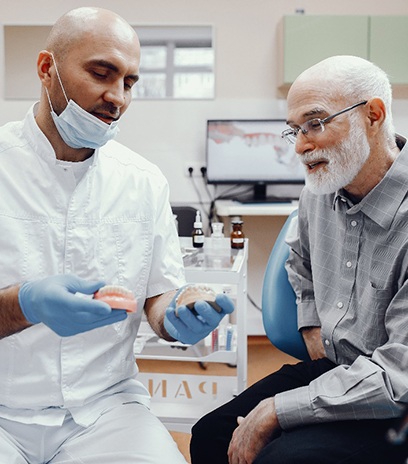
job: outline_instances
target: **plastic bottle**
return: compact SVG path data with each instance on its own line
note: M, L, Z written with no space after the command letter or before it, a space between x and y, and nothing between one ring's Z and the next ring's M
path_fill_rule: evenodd
M236 249L240 249L244 248L244 242L245 236L242 230L242 226L243 222L241 219L237 218L233 218L231 221L232 225L232 231L230 237L231 248Z
M219 222L215 222L211 224L212 229L211 240L211 245L214 250L221 250L223 246L224 235L223 232L223 223Z
M233 338L234 330L232 324L228 324L226 328L226 342L225 347L226 351L231 351L232 349Z
M212 345L212 352L215 352L219 350L219 333L218 328L216 328L212 331L211 336L212 334L212 341L211 339Z
M202 227L202 223L201 218L200 211L196 210L196 216L195 221L193 225L192 238L192 243L193 247L198 248L202 248L204 244L204 233Z

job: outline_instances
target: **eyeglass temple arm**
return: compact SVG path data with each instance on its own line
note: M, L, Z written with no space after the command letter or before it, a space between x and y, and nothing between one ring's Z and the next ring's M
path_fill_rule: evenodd
M329 116L321 121L324 123L326 123L330 121L335 117L351 110L359 106L364 105L369 101L366 100L361 102L360 102L351 106L346 108L339 112Z

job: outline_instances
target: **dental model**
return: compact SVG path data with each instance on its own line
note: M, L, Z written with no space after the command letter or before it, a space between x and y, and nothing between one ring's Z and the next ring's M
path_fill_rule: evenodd
M105 302L113 309L122 309L128 312L136 312L137 308L137 303L135 298L133 292L122 286L116 285L107 285L100 288L94 295L94 299L101 300Z
M200 285L189 285L184 288L179 294L176 299L176 316L178 307L185 305L191 311L195 314L197 314L194 308L195 302L199 300L203 300L210 304L217 312L221 312L221 308L219 306L215 301L216 295L214 291L209 287L204 286Z

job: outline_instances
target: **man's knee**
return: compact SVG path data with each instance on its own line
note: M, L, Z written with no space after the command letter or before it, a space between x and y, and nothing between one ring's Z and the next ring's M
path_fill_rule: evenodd
M350 421L336 422L306 426L284 432L262 449L253 464L268 464L272 462L278 464L328 464L341 463L354 464L370 464L374 462L396 464L404 464L408 451L408 445L399 447L390 445L384 436L390 421L360 420L362 421Z
M272 463L279 464L315 464L317 463L322 464L326 462L320 453L316 454L315 450L309 450L305 448L301 450L294 448L289 449L280 446L281 444L278 439L272 442L264 448L261 451L255 460L253 464L268 464Z

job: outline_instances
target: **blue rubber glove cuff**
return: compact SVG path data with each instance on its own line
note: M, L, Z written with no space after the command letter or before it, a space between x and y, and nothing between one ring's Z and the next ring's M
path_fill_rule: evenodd
M20 288L18 293L18 297L19 305L23 314L27 321L33 324L37 324L41 322L33 313L30 306L29 302L29 298L27 295L30 290L32 285L32 281L26 281L20 285Z
M210 304L202 300L196 301L194 305L195 314L186 306L179 306L175 312L177 295L182 291L183 288L178 290L172 301L166 310L164 321L164 326L169 335L175 339L187 344L194 344L204 338L209 334L217 327L224 316L234 311L234 306L232 301L226 294L220 294L216 295L216 303L221 308L220 312L216 311Z

